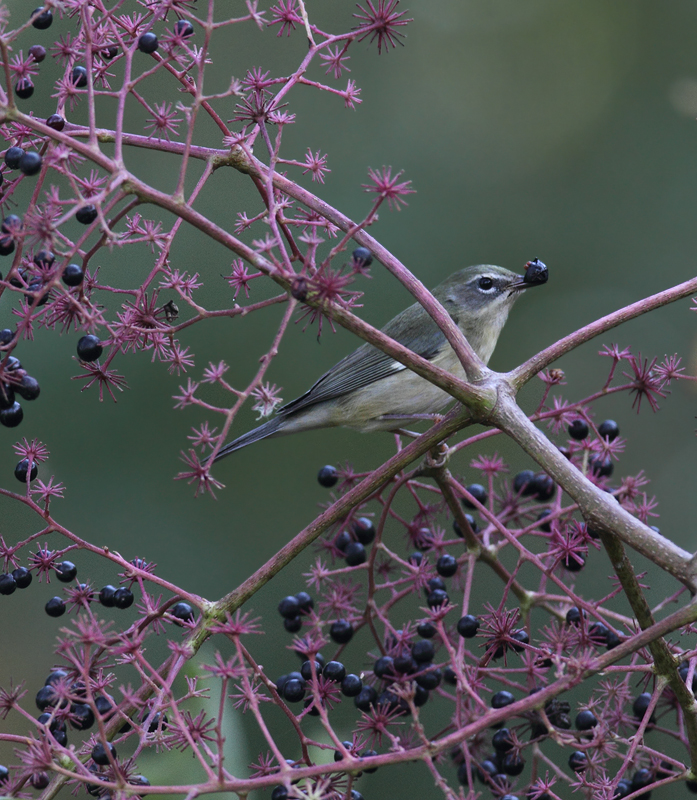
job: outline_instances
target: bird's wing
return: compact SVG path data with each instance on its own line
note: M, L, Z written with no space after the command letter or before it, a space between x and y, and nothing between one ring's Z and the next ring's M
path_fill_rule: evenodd
M406 369L405 366L380 350L366 343L339 362L319 379L306 393L279 409L279 414L288 415L319 403L339 397ZM402 314L391 321L382 331L417 354L429 360L435 357L446 341L444 334L420 306L407 309L403 314L411 313L412 318L421 311L425 319L418 319L418 323L408 327L420 331L416 334L396 335L390 331L402 328L401 320Z

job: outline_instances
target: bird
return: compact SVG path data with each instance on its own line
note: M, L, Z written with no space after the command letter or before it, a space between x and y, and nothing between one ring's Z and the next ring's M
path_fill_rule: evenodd
M444 409L453 399L451 395L428 381L371 344L365 343L319 378L307 392L280 408L273 418L223 446L212 461L216 462L236 451L261 440L314 429L342 426L362 432L399 430L406 424L427 418ZM524 289L547 282L547 267L538 259L527 262L524 277L495 264L471 266L456 271L431 292L443 306L484 364L488 363L513 304ZM444 334L421 305L417 302L392 319L381 331L435 365L461 379L465 378L464 369Z

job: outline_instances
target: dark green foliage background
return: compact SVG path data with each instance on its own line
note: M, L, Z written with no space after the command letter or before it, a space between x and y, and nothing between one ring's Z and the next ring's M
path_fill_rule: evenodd
M431 287L460 266L489 262L520 270L529 258L540 257L550 266L550 284L519 300L491 363L495 369L510 369L547 344L599 316L695 275L695 195L697 191L697 6L691 2L520 0L430 0L410 3L406 46L381 56L366 42L351 47L350 76L362 89L362 103L355 112L344 110L340 99L301 87L291 94L289 108L299 119L285 134L285 157L301 159L307 147L329 153L331 172L325 186L313 185L322 197L356 219L368 211L369 199L361 190L369 166L402 169L418 191L400 213L383 212L371 232ZM361 472L376 467L393 451L391 437L333 430L262 443L221 463L214 474L227 485L214 501L173 480L190 428L206 418L197 408L175 413L171 397L182 383L144 353L115 360L131 386L113 405L69 379L80 371L73 359L78 334L40 333L16 353L42 384L42 398L25 408L25 420L17 431L0 430L0 483L15 490L13 444L19 435L43 440L52 452L41 473L67 483L66 499L53 505L60 521L91 542L158 563L159 575L213 600L233 588L314 517L329 494L314 481L320 465L349 461ZM662 404L664 413L635 415L626 396L597 404L598 418L615 417L629 442L616 474L632 474L644 469L660 502L662 531L689 550L694 547L695 392L685 381ZM596 357L602 343L630 344L650 357L679 352L694 374L696 318L686 300L621 328L563 359L569 400L600 387L610 362ZM30 589L0 601L0 682L26 679L32 696L54 662L51 649L60 624L42 614L43 603L58 589L35 583ZM282 306L243 319L219 320L187 330L181 338L196 355L195 380L209 361L227 360L231 382L243 387L272 339ZM275 75L290 73L306 48L300 30L288 40L250 28L214 49L208 91L225 91L230 79L259 64ZM269 376L290 400L357 343L346 332L324 333L321 342L297 324L286 337ZM274 609L279 597L302 588L310 554L289 568L249 605L265 618L269 634L252 644L271 675L296 667ZM211 307L230 306L233 296L220 276L229 273L231 255L196 232L182 232L172 254L172 267L200 272L207 285L199 298ZM196 205L231 230L238 211L258 212L259 205L244 176L221 169ZM362 315L380 326L410 302L406 292L377 264L372 279L357 282L367 293ZM366 797L395 796L399 772L414 796L439 797L424 767L413 765L364 778L359 786ZM99 257L104 280L122 286L138 284L153 262L146 249L129 248ZM178 159L137 150L128 153L128 167L164 190L175 188ZM37 523L19 505L0 498L0 533L9 542L34 530ZM350 26L351 3L309 3L310 16L331 29ZM188 754L176 774L153 758L141 767L152 780L194 780ZM48 69L43 69L34 98L23 106L45 116L53 110ZM110 569L76 554L80 577L100 583L117 581ZM253 760L260 744L253 735L247 753L239 747L245 735L233 719L228 743L243 764ZM590 555L598 595L609 591L609 564L602 553ZM510 459L515 470L532 464L503 439L490 446ZM462 453L452 468L472 480L471 453ZM543 384L535 382L523 392L524 407L533 409ZM675 586L660 576L649 595L653 603ZM220 146L219 134L204 122L199 142ZM11 324L11 296L0 300L0 327ZM354 672L364 667L359 641L346 658ZM65 21L33 37L42 43L70 25ZM164 76L151 93L178 97ZM236 430L242 432L254 423L254 414L245 411ZM105 126L113 119L114 103L104 101ZM221 103L222 117L232 118L233 102ZM271 290L253 284L252 301ZM288 736L288 756L298 755ZM134 126L145 117L134 108Z

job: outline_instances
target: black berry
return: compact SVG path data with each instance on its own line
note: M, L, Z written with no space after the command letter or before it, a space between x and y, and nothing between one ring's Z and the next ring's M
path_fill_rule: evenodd
M598 429L600 436L612 442L618 436L620 431L617 423L613 420L606 420L601 423Z
M132 591L124 587L119 587L114 593L113 599L115 607L123 610L128 608L134 603L134 596Z
M43 10L43 7L37 7L32 13L32 26L39 30L43 30L47 29L51 26L53 19L52 11L49 9ZM35 13L39 16L34 17Z
M318 482L322 487L329 488L333 487L338 481L338 474L336 468L331 465L326 465L319 470L317 477Z
M586 421L582 419L575 419L568 427L569 436L574 439L580 441L586 438L589 433L589 427Z
M66 266L63 272L62 277L63 282L66 286L73 287L81 285L84 279L84 273L81 266L73 263Z
M74 67L71 73L71 80L73 85L77 88L83 88L87 86L88 80L88 76L86 68L82 64Z
M68 583L75 579L77 572L77 566L72 562L67 560L56 565L56 576L59 581Z
M33 94L35 89L34 85L30 79L25 77L17 80L14 89L16 96L22 99L29 99Z
M329 632L329 634L333 641L339 644L344 644L350 641L354 633L353 627L349 621L345 620L338 620L331 625Z
M103 606L108 607L113 607L115 604L114 600L114 596L116 591L115 587L111 585L107 585L101 589L99 593L99 601Z
M158 39L155 33L151 32L146 32L139 37L138 42L138 48L142 53L150 54L154 52L158 49L159 45Z
M353 521L351 529L358 542L364 545L368 545L374 540L376 533L375 528L371 520L365 517L363 517Z
M82 224L87 225L91 224L97 219L98 213L96 207L92 204L87 204L78 209L75 216L75 219Z
M13 146L6 151L4 159L6 165L9 169L14 170L18 168L21 159L24 154L24 151L21 147Z
M355 707L362 711L367 712L369 711L371 706L376 704L377 698L377 691L372 687L368 686L364 686L358 694L354 698L354 703Z
M80 360L86 362L91 362L97 360L101 355L103 351L103 347L99 339L91 334L83 336L78 342L77 347L77 355Z
M306 689L306 685L304 679L292 678L285 683L283 687L283 696L287 701L292 703L299 702L304 699Z
M29 470L29 459L24 458L16 466L14 472L16 479L22 483L26 483ZM35 460L32 463L30 478L32 481L38 476L38 466Z
M63 130L65 126L65 119L61 115L57 114L53 114L48 117L46 121L46 125L52 129L59 132Z
M41 390L38 381L32 376L25 374L22 377L19 383L13 385L14 391L21 396L24 400L31 401L38 398Z
M588 709L581 710L576 718L575 723L577 730L582 731L587 731L598 725L598 721L593 712Z
M457 559L453 556L449 554L443 554L438 560L436 564L436 569L439 575L443 577L451 577L457 572L458 566Z
M333 682L342 682L346 676L346 668L341 662L335 661L329 661L322 670L323 677Z
M106 749L103 743L99 742L93 747L91 754L92 760L97 764L101 766L105 766L109 764L109 758L108 753L111 754L112 759L116 759L116 748L110 743L106 743Z
M193 623L195 618L194 612L192 606L185 602L181 601L172 606L170 612L176 619L186 623Z
M2 573L0 576L0 595L8 595L13 594L17 587L16 581L12 574Z
M466 488L470 495L482 505L486 504L488 497L488 493L484 486L475 483L468 486ZM470 509L475 509L476 507L471 501L463 497L462 502L464 506Z
M464 638L471 638L475 636L481 623L478 618L472 615L465 615L457 622L457 632Z
M66 609L64 601L59 597L55 596L48 601L45 606L46 614L52 617L60 617L65 613Z
M524 496L528 496L534 494L536 490L534 485L535 477L535 473L531 470L523 470L514 476L513 488L516 493L520 493Z
M192 24L189 20L181 19L175 23L174 30L175 34L183 38L188 38L194 34L194 28Z
M515 698L513 694L506 690L501 690L492 695L491 702L492 708L497 709L503 708L515 702Z
M373 257L371 253L367 248L363 247L358 247L353 251L352 255L352 259L354 263L359 264L364 267L370 266L373 260Z
M300 612L300 604L298 600L295 596L287 596L281 600L278 606L278 611L281 616L288 619L297 617Z
M40 171L42 164L42 157L37 151L29 151L24 154L20 160L19 168L22 173L28 176L32 176L36 174Z
M363 688L363 684L361 679L358 675L352 674L347 674L341 682L341 691L344 696L349 697L355 697L360 694Z
M20 567L13 570L12 575L18 588L22 589L27 587L31 584L33 577L31 572L25 567Z
M356 541L354 542L350 542L344 551L346 564L349 566L354 567L364 563L367 559L367 554L364 545L361 543Z

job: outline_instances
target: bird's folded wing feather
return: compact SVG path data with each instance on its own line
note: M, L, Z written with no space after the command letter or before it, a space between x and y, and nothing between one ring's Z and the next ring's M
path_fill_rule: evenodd
M345 395L408 368L382 351L369 344L365 344L339 362L319 379L306 393L282 407L278 413L282 415L292 414L310 406ZM426 319L418 319L419 325L410 325L409 328L419 330L416 334L396 335L390 331L402 328L400 315L390 322L382 331L417 354L429 360L435 357L446 341L442 332L421 307L413 307L402 313L411 313L412 317L421 312Z

